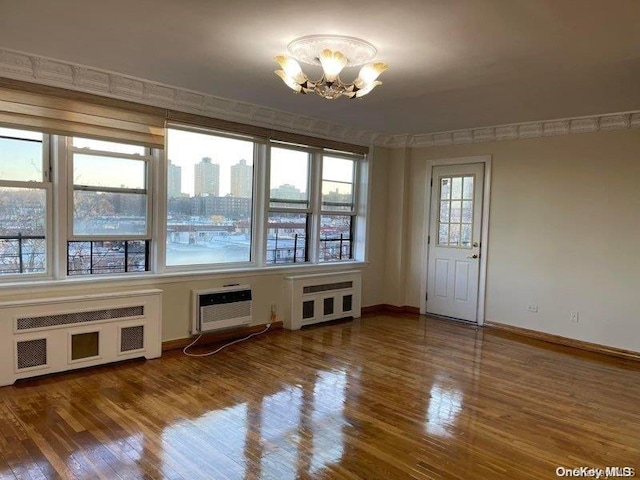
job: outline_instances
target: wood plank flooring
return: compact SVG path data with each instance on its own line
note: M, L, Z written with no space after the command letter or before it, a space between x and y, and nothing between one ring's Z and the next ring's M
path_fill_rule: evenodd
M462 324L412 315L374 315L352 322L293 332L279 330L231 347L210 358L187 358L178 351L164 354L161 359L114 365L27 381L17 386L0 388L0 478L193 479L292 479L296 478L393 479L554 479L557 467L633 467L640 477L640 364L577 351L567 347L552 346Z

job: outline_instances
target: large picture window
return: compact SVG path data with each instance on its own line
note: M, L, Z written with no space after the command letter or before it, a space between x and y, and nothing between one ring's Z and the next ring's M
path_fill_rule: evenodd
M252 249L252 230L254 159L254 142L248 139L228 137L207 132L180 130L171 127L168 131L167 181L166 266L177 266L223 264L250 262Z
M0 220L0 275L46 274L48 262L47 219L50 187L48 153L47 143L48 137L40 133L4 128L0 128Z
M149 164L152 159L149 149L139 146L79 138L73 138L70 148L71 161L72 187L70 230L67 253L67 275L73 275L143 272L149 270L149 247L150 241Z

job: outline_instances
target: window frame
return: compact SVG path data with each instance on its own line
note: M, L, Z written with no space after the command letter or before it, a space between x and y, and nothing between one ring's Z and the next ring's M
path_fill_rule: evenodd
M53 206L53 191L51 153L51 135L34 129L29 129L18 126L0 124L0 127L15 130L38 133L42 135L42 181L0 180L0 188L12 188L37 189L45 191L45 206L44 210L45 216L44 228L45 252L45 268L44 272L34 273L25 273L25 272L5 274L0 275L0 283L10 282L49 279L53 278L53 253L54 249L53 234L54 222L52 218ZM13 138L17 140L29 141L33 142L38 140L21 139L17 137L9 137L1 136L4 138Z

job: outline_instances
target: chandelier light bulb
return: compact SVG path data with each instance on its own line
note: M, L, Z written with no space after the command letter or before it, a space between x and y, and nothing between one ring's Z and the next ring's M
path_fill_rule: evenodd
M377 86L381 84L376 78L388 68L385 63L369 63L375 58L377 51L373 45L359 38L333 35L313 35L295 39L287 46L291 57L283 55L276 56L274 60L280 65L281 70L274 71L287 86L296 92L305 94L313 92L325 99L335 99L342 96L350 98L359 98L369 93ZM317 80L309 80L303 71L298 61L308 64L321 66L323 71L321 78ZM356 79L350 83L343 82L339 76L345 67L355 67L362 66Z
M281 55L276 56L274 60L278 63L286 75L299 84L303 84L307 79L306 75L303 72L299 64L295 59Z
M388 69L388 66L383 63L375 63L371 64L368 64L362 67L354 83L357 88L362 88L371 83L375 81L381 73Z
M340 51L332 51L328 49L324 49L320 55L319 60L323 69L325 78L329 82L334 82L340 73L347 64L348 60Z

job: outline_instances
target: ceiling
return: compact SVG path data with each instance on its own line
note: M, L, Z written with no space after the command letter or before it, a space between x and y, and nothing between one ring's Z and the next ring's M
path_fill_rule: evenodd
M416 134L511 123L640 110L640 0L628 0L373 0L358 3L329 0L306 2L287 0L55 0L0 0L0 47L82 64L219 96L386 134ZM391 66L380 78L384 83L371 94L358 100L339 99L332 101L294 94L273 73L277 66L272 57L286 51L286 45L295 37L326 33L361 37L378 47L378 58ZM342 78L351 82L358 69L345 69Z

